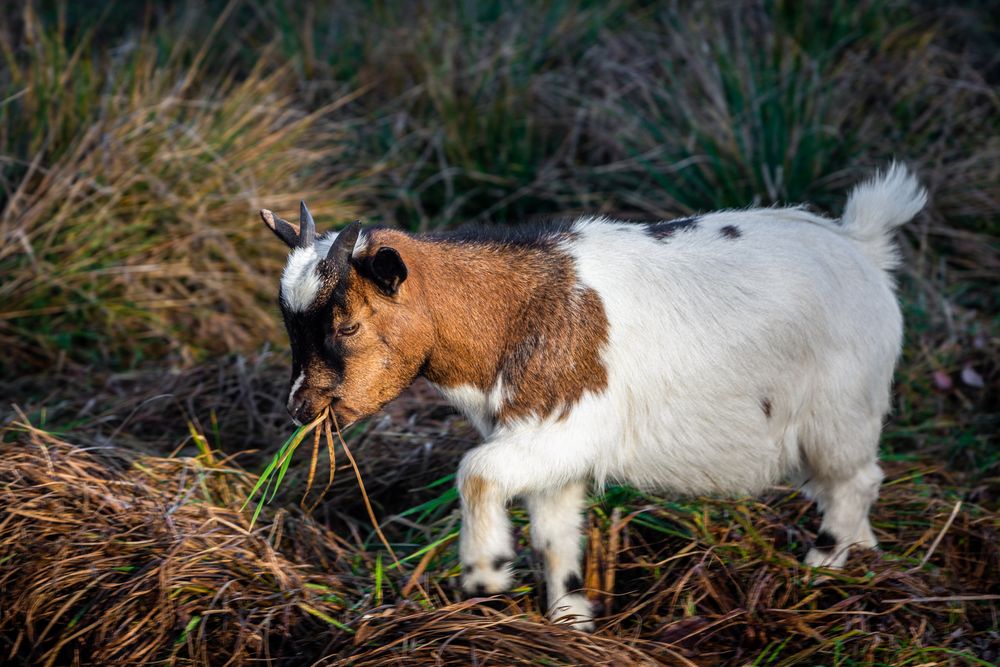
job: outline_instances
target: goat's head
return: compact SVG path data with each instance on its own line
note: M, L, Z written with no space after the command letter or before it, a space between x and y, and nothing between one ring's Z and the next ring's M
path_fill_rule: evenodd
M341 426L372 414L398 395L416 377L428 356L432 337L431 320L407 280L408 268L398 250L361 237L361 222L354 222L337 234L316 235L315 223L304 202L300 206L299 229L265 209L260 212L265 224L292 249L280 283L279 302L291 345L293 363L291 383L287 404L290 415L301 424L310 421L329 405Z

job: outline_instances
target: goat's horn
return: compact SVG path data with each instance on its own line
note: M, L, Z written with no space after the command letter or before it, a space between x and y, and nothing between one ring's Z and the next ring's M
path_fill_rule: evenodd
M351 223L340 232L328 252L326 259L337 269L338 273L342 273L347 267L360 234L361 226L361 220Z
M308 247L314 244L316 232L315 223L304 201L300 201L300 219L298 243L298 247Z
M290 248L297 248L298 240L298 234L293 226L286 221L276 216L269 210L265 209L261 209L260 214L263 220L268 227L273 232Z

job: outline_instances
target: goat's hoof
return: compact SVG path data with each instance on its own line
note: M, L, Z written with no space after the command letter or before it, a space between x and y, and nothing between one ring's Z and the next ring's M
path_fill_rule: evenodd
M554 603L548 614L553 623L566 623L577 630L585 632L592 632L595 628L591 603L583 594L567 594Z
M463 566L463 570L461 582L463 590L470 596L476 596L481 597L505 592L511 589L513 581L512 560L505 558L496 558L489 562L485 561Z
M830 569L842 569L847 560L848 554L847 548L834 549L816 548L812 548L807 554L804 561L806 565L813 567L818 567Z

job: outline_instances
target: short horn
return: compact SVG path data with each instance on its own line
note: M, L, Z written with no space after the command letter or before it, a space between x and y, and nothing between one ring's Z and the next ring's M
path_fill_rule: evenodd
M351 223L340 232L331 246L326 258L329 263L341 274L348 266L360 233L361 227L361 221L356 221Z
M276 216L269 210L265 209L261 209L260 214L263 220L270 230L290 248L295 248L298 244L299 235L291 224L284 220Z
M313 245L315 241L316 231L315 223L304 201L300 201L300 219L298 243L298 247L309 247Z

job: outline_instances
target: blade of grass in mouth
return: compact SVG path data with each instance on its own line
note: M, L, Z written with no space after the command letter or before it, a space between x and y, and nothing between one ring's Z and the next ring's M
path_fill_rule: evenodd
M317 418L308 424L298 427L284 443L261 474L242 506L241 510L245 509L263 487L259 500L254 510L250 525L252 529L265 503L270 502L274 498L289 467L294 451L310 432L317 428L328 417L328 411L324 410Z

